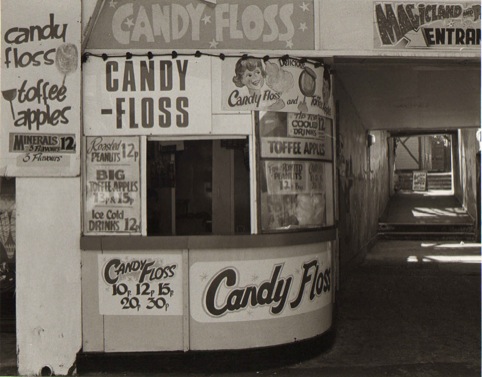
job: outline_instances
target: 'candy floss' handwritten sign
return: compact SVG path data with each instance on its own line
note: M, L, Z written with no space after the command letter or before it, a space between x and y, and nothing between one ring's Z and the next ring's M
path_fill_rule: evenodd
M182 287L182 254L142 254L128 255L111 253L113 254L103 254L98 256L99 275L99 308L100 314L107 315L182 315L183 292Z
M2 113L1 117L0 170L5 170L5 174L11 176L74 176L79 174L80 96L80 21L81 9L79 0L71 0L60 2L52 0L45 1L5 0L1 4L2 43L1 56L2 90L1 105Z

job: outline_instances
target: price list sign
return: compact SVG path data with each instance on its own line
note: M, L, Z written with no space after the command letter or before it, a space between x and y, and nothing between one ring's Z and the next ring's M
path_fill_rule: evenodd
M268 160L269 161L265 161L265 167L267 182L268 193L272 195L275 194L291 194L302 193L306 191L306 168L303 162L298 163L292 162L284 162Z
M306 161L302 162L280 161L266 160L265 166L267 185L267 190L268 194L273 195L300 194L317 194L326 192L326 186L330 179L327 175L329 170L324 162Z
M84 229L84 234L140 234L141 230L140 171L139 137L112 137L98 136L86 138L86 163Z
M182 315L183 296L182 291L182 254L138 254L134 256L122 254L111 254L107 253L98 256L99 278L99 312L103 315Z

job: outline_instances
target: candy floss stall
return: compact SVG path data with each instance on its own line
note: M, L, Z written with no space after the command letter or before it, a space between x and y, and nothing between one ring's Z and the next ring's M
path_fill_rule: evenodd
M334 113L330 70L322 61L298 54L286 55L286 50L303 51L314 57L317 2L295 0L261 4L254 0L98 1L89 23L81 17L84 5L78 0L2 1L2 113L0 174L15 181L15 216L10 215L10 225L15 219L17 338L19 374L72 374L75 370L75 359L79 352L90 353L250 349L291 343L321 335L331 328L336 275L335 266Z
M288 35L272 35L270 44L261 36L235 40L229 22L234 3L237 11L259 23L256 2L217 1L216 6L203 1L177 1L171 6L178 11L185 9L205 22L190 24L186 36L171 40L152 24L161 11L156 2L118 2L116 6L103 8L90 35L83 59L83 179L82 294L83 352L125 352L191 350L229 350L279 345L315 337L331 329L334 294L334 178L332 77L321 61L266 53L269 48L285 49L288 40L301 50L314 48L313 34L308 39L288 25L283 28ZM277 12L293 12L291 18L282 17L276 22L302 23L313 32L313 2L281 1L276 7ZM172 22L167 1L162 11L165 22ZM210 44L220 52L208 54L198 48ZM241 46L261 53L244 54L232 49ZM167 45L165 50L154 49L155 45ZM241 29L237 32L253 34L253 30Z

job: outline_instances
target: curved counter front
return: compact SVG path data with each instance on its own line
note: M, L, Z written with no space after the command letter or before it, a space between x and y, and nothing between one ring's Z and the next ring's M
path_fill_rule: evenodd
M325 332L331 327L335 278L332 253L335 229L321 231L262 235L153 237L82 237L82 286L83 352L140 352L244 349L280 345L314 337Z

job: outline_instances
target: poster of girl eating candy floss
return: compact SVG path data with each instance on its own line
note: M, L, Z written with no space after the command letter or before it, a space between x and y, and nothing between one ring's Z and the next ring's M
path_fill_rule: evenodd
M228 59L223 62L222 77L222 110L240 111L245 110L280 111L284 112L314 114L333 118L333 102L331 90L331 79L328 69L322 66L316 68L312 63L303 62L299 59L286 57L266 59L244 56L237 59Z

